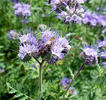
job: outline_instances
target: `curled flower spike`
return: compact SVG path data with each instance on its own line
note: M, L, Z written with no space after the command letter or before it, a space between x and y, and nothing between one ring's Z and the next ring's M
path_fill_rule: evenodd
M86 65L90 65L94 64L94 65L98 64L98 55L97 51L93 48L85 47L84 49L83 47L83 52L80 54L81 58L85 60L85 63Z
M66 23L74 22L75 23L80 23L84 15L83 12L84 14L84 10L80 4L85 2L82 0L51 0L51 5L53 10L56 12L57 18L61 19Z

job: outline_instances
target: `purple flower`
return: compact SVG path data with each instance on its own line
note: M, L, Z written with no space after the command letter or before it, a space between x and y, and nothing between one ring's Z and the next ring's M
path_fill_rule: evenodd
M61 86L64 87L66 88L64 89L68 88L68 87L72 80L68 78L64 77L65 78L62 78L61 82Z
M46 31L45 29L42 33L42 40L46 45L48 41L49 42L50 39L55 37L55 35L52 30L51 32L48 28Z
M102 52L101 53L101 57L102 59L106 59L106 51Z
M4 68L0 68L0 73L3 72L5 72L5 69Z
M102 64L106 69L106 62L102 62Z
M36 69L38 68L33 64L31 64L32 67Z
M106 48L106 40L102 41L101 40L98 44L98 47L100 48L104 47L102 48Z
M27 16L30 16L32 12L31 13L30 6L29 4L24 4L16 3L13 8L15 9L14 14L16 15L20 15L20 13L23 17Z
M18 39L18 35L14 30L10 30L9 33L9 39Z
M86 11L84 15L85 15L82 21L84 24L90 23L90 25L95 26L99 24L105 27L106 25L106 16L104 15L100 15L96 13L92 13L88 11Z
M81 58L85 60L85 64L90 65L94 64L94 65L98 64L98 55L97 51L93 48L85 47L84 49L83 47L83 52L80 54Z
M37 41L33 34L30 33L22 35L19 39L20 39L21 44L26 43L38 45L37 42Z
M27 56L31 56L34 55L39 51L38 47L38 43L36 39L33 34L29 34L31 33L27 34L28 35L25 34L23 35L19 38L21 43L20 44L18 57L19 55L20 59L24 60L23 59Z
M38 47L36 45L32 44L33 45L29 44L23 44L25 45L21 45L19 48L19 53L18 55L22 61L27 55L30 56L33 54L37 53L38 51Z
M56 13L57 17L58 18L62 20L66 23L70 23L71 21L76 23L80 23L81 22L84 15L84 13L83 15L84 10L80 4L85 2L82 0L78 0L74 1L76 0L71 0L69 4L69 0L51 0L52 11L53 9ZM63 8L65 9L62 9Z
M16 3L17 3L21 0L8 0L13 2Z
M52 54L55 55L61 59L63 59L63 58L67 53L70 49L72 47L68 44L70 43L66 40L65 36L64 38L62 37L58 38L56 38L55 41L56 42L52 45L51 50Z
M69 93L73 95L77 95L77 91L75 90L71 87L69 89Z

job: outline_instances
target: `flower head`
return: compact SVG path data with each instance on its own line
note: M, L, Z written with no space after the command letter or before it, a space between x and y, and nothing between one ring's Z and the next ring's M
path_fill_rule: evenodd
M38 43L35 37L33 36L35 35L33 35L29 33L29 34L26 35L26 34L23 35L19 38L21 43L20 44L18 57L19 55L20 59L24 60L24 58L28 57L26 56L31 56L33 53L33 55L37 53L39 51L38 47Z
M65 77L63 78L62 78L61 82L61 86L67 88L68 88L68 87L72 80L66 77Z
M101 40L98 44L98 47L101 48L106 48L106 40L102 41Z
M9 39L17 39L18 38L18 34L13 30L10 30L9 33Z
M52 45L51 50L52 54L57 56L58 58L63 59L63 58L67 53L69 51L71 47L69 44L69 42L65 39L67 38L63 37L65 38L61 37L56 39L54 44Z
M27 16L30 16L31 15L30 6L29 4L24 4L16 3L13 8L15 9L14 14L16 15L20 15L20 13L23 17Z
M93 48L85 47L84 49L83 47L83 52L80 54L81 58L85 59L85 64L90 65L94 64L95 66L98 62L98 55L97 51Z
M101 53L101 57L102 59L106 59L106 51L102 52Z
M82 0L75 0L77 1L73 0L69 1L70 0L51 0L51 5L53 10L56 12L57 18L61 19L66 23L75 22L76 23L80 23L84 15L84 13L83 15L84 10L80 4L85 2Z

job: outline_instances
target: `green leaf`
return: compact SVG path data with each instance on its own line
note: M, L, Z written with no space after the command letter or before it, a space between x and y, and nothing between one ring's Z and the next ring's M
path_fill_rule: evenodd
M17 93L14 97L14 98L18 98L24 95L21 93Z
M13 88L12 90L8 92L11 94L18 92L14 89Z
M25 100L29 97L26 96L22 96L24 97L19 98L19 100Z

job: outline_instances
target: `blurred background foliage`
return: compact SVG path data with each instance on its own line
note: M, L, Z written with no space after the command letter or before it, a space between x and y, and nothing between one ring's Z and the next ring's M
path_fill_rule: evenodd
M77 71L80 66L83 62L80 58L79 55L81 51L81 44L84 43L94 44L101 39L102 39L102 33L101 35L102 27L100 26L92 27L87 25L79 24L74 24L67 25L69 24L64 24L63 22L56 18L54 12L52 12L50 7L46 5L47 0L22 0L24 1L19 0L22 2L28 3L32 5L31 9L33 14L28 18L29 22L27 27L32 29L33 32L36 32L37 28L40 24L45 24L49 27L56 30L61 33L62 32L64 36L71 33L71 35L69 35L70 43L72 47L72 48L68 54L62 62L57 64L58 65L47 65L45 66L46 72L44 69L43 75L43 100L58 100L60 99L55 96L59 93L63 93L64 91L61 86L60 82L63 77L65 77L72 78L73 76ZM17 57L18 51L17 43L14 44L14 42L9 40L8 37L8 31L12 29L16 31L17 32L22 31L22 27L20 23L21 23L19 18L18 20L15 15L12 7L13 3L7 0L0 0L0 100L38 100L38 69L39 68L35 69L30 65L34 63L37 67L37 63L33 59L29 62L24 63ZM85 66L85 67L80 74L74 83L73 86L77 91L77 95L74 96L70 94L66 100L106 100L106 70L103 66L99 65L94 67L90 67ZM97 12L102 14L106 14L106 12L100 12L96 9L99 7L105 7L106 3L106 0L88 0L85 4L85 9L90 9L92 12L97 11Z

